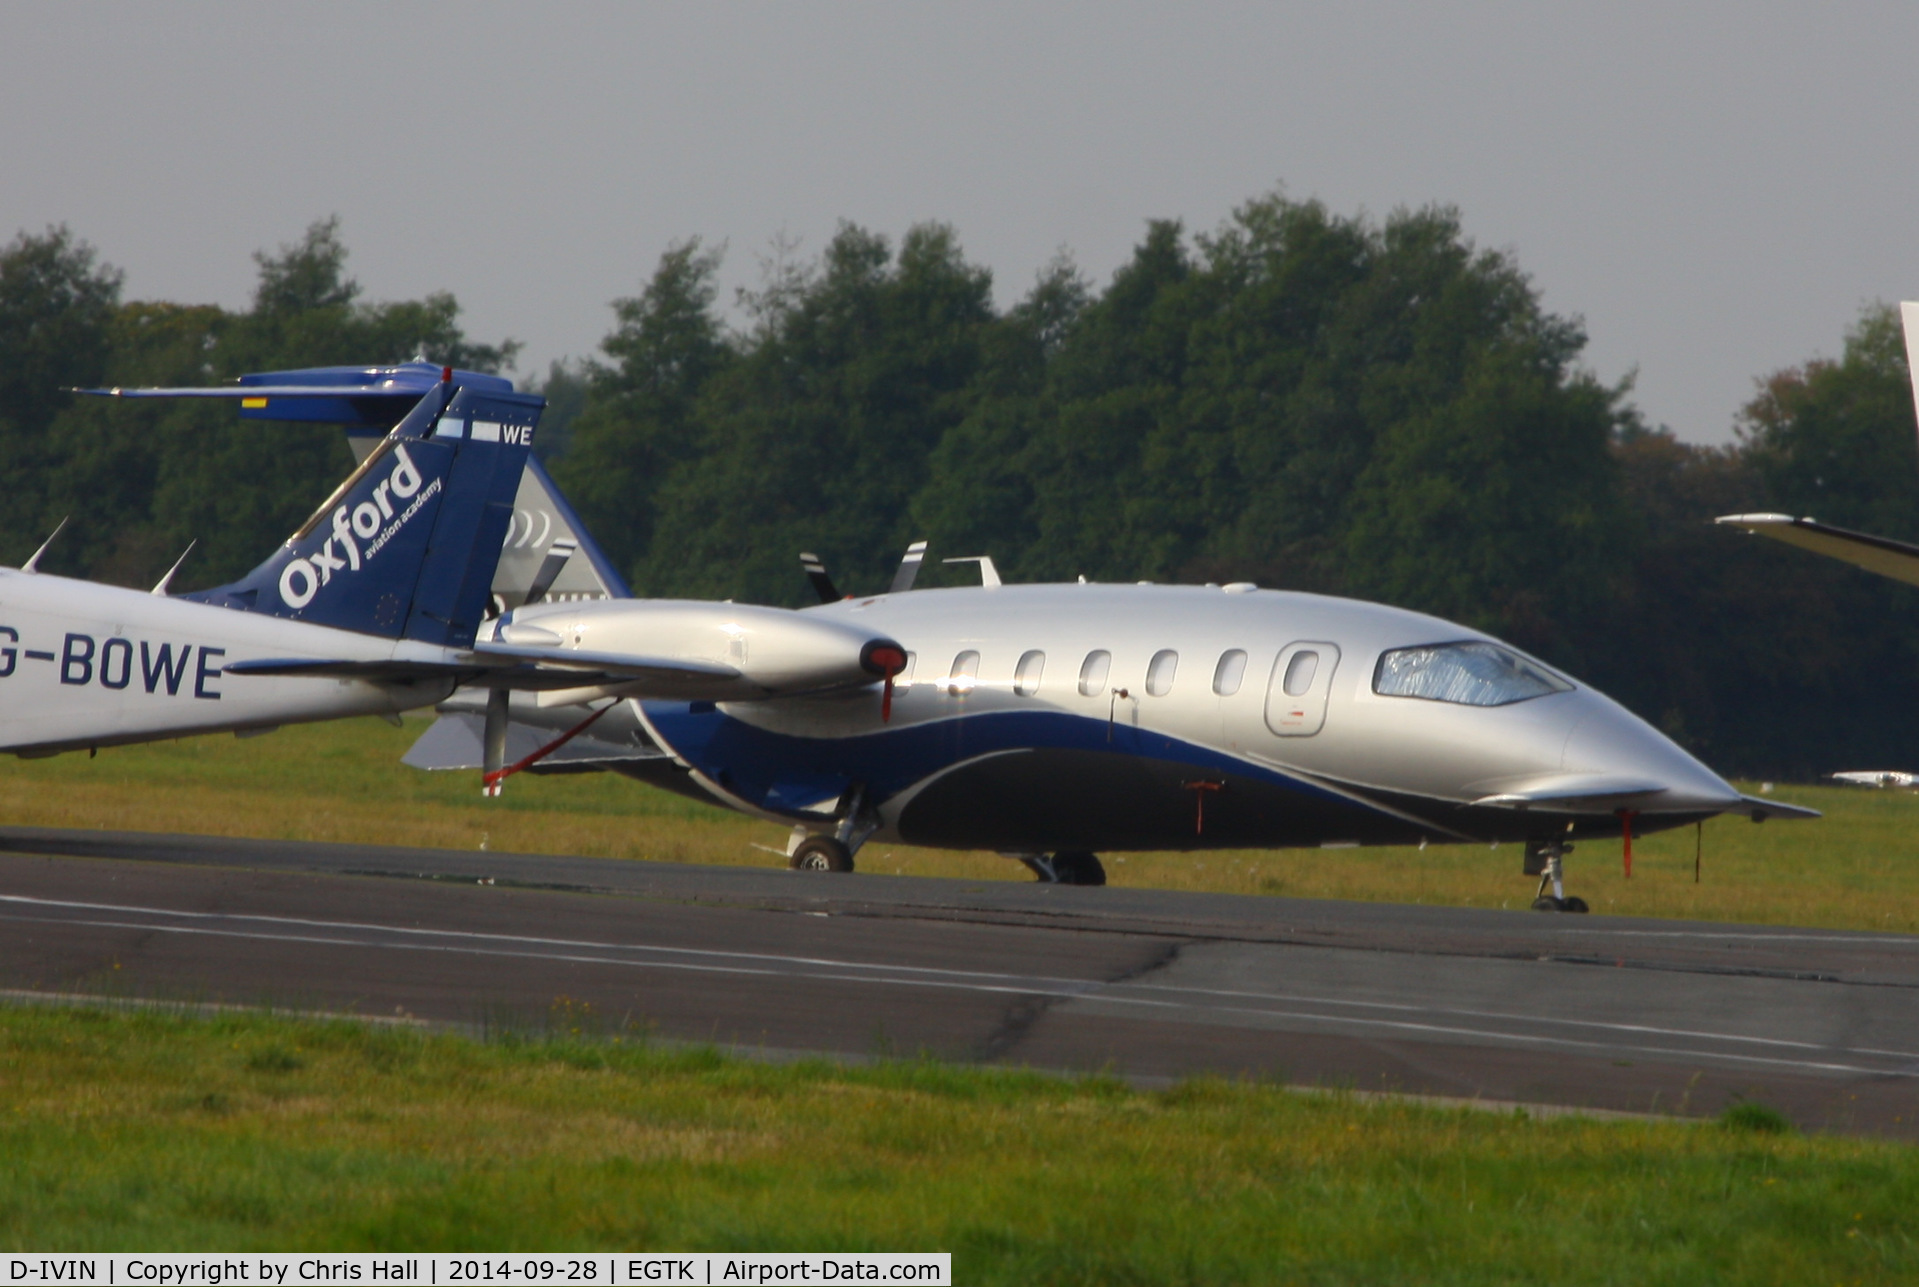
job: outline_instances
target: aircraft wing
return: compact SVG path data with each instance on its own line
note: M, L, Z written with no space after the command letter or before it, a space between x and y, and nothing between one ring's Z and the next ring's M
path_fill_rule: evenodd
M458 710L444 714L421 736L401 760L413 768L429 770L482 770L485 765L485 715ZM534 773L574 773L623 765L668 761L672 758L656 748L587 735L577 737L531 768ZM515 722L507 725L503 763L514 763L533 755L555 738L553 729ZM569 723L577 717L568 714Z
M1796 518L1781 514L1762 513L1722 516L1714 521L1850 563L1880 575L1919 586L1919 546L1830 526L1809 518Z
M257 676L305 676L347 678L390 683L442 678L486 687L538 691L602 686L619 688L623 696L688 700L744 697L735 684L741 673L730 666L688 660L484 643L455 660L275 658L238 661L222 668L229 674Z

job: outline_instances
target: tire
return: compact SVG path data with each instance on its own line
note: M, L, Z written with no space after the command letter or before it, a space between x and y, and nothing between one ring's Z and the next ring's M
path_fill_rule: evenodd
M1562 900L1561 911L1569 913L1589 913L1589 907L1585 900L1576 896L1569 896Z
M789 867L794 870L829 872L852 872L854 868L853 856L846 846L830 836L813 836L801 843L789 858Z
M1565 910L1561 900L1547 894L1536 899L1532 905L1532 910L1536 911L1557 912Z
M1102 886L1106 884L1106 873L1096 854L1084 851L1062 851L1053 855L1052 864L1058 883L1087 886Z

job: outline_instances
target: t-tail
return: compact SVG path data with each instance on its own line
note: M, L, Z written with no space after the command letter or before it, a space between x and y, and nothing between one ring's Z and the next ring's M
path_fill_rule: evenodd
M489 605L495 569L513 521L514 506L544 399L506 389L465 387L453 382L451 371L415 404L341 485L272 556L238 581L182 598L383 637L456 647L471 645Z

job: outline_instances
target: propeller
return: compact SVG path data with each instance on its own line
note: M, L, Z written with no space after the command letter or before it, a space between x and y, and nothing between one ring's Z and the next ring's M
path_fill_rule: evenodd
M834 583L818 555L812 552L802 552L800 556L802 567L811 585L822 603L830 603L854 596L841 592ZM906 551L886 593L890 594L903 593L912 589L925 555L927 540L912 542Z
M524 603L531 604L538 602L546 595L578 547L578 542L572 538L562 537L552 542L528 589Z
M835 586L819 557L811 552L802 552L800 556L803 568L808 579L822 603L831 603L839 600L842 596Z

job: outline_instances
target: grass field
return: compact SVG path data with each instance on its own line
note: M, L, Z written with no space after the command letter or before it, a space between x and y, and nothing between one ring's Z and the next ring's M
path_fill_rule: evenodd
M1742 1124L1547 1119L1205 1081L1147 1093L1112 1082L906 1062L854 1069L821 1064L775 1067L564 1032L589 1016L558 1012L555 1037L482 1043L412 1030L256 1016L220 1016L0 1007L0 1241L14 1249L492 1249L951 1250L960 1283L1845 1283L1919 1280L1912 1211L1919 1200L1919 1151L1888 1143L1773 1133L1761 1111Z
M0 765L0 821L20 825L94 827L594 855L705 863L776 865L784 830L608 774L514 778L500 801L481 800L475 774L423 773L397 763L426 723L410 718L403 729L368 719L298 727L246 740L220 736ZM1744 819L1717 819L1703 828L1702 882L1693 883L1695 837L1691 828L1638 840L1633 880L1623 878L1618 843L1582 845L1567 863L1572 885L1598 912L1919 932L1919 793L1793 786L1778 789L1777 798L1826 810L1822 822L1754 824ZM1488 907L1528 907L1534 883L1520 876L1518 847L1437 846L1426 849L1295 850L1108 855L1109 878L1116 885ZM869 845L858 858L862 870L984 879L1031 879L1018 865L992 855Z

